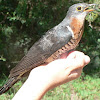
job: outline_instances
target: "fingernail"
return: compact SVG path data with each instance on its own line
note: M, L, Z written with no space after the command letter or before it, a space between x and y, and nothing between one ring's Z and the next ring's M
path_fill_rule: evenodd
M90 57L86 55L85 56L85 64L87 65L90 61Z

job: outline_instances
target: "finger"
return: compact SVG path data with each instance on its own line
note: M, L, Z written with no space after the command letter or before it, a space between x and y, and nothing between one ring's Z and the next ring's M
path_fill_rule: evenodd
M90 57L86 55L85 56L85 67L90 61Z
M77 57L83 56L85 54L82 52L78 51L74 51L69 54L68 55L67 59L73 59Z
M75 59L71 60L69 59L67 60L68 61L68 64L67 65L68 67L66 68L66 71L65 71L67 75L70 74L73 71L80 68L83 68L89 62L86 59L87 63L85 63L85 55L81 54L80 57L77 57ZM74 56L75 57L75 55ZM67 73L69 73L67 74ZM86 57L87 57L87 56ZM88 58L87 58L88 59Z
M72 80L77 78L81 76L82 70L82 68L80 68L76 70L71 72L68 77L68 78Z
M74 51L69 54L68 55L67 59L68 58L69 59L78 57L81 58L81 56L85 56L85 65L87 65L90 61L90 57L86 55L82 52L78 51Z

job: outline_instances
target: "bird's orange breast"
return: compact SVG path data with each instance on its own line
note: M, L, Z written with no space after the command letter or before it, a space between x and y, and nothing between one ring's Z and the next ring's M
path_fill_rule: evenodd
M76 18L72 18L72 22L71 22L70 26L73 31L74 35L74 39L77 39L80 33L80 31L83 25L83 22L82 22Z

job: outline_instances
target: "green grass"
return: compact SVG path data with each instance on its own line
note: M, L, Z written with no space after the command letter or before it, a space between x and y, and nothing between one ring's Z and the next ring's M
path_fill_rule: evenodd
M87 75L85 76L86 75L82 75L79 79L72 81L68 83L62 85L54 89L53 89L46 93L46 94L43 98L42 100L100 100L100 79L99 77L95 77ZM14 85L8 92L0 96L0 100L11 100L15 94L22 85L22 82L20 81Z
M84 77L84 80L82 77L78 79L68 83L62 85L50 91L44 96L43 100L100 100L100 78L98 77L88 76L88 75Z
M72 82L72 85L76 94L77 94L80 99L85 100L100 100L100 78L94 78L87 75L84 80L80 79L79 79L74 82Z
M0 100L11 100L19 89L22 85L22 82L21 81L17 82L11 89L8 89L10 90L0 96ZM4 80L3 83L4 85ZM1 87L1 83L0 85Z

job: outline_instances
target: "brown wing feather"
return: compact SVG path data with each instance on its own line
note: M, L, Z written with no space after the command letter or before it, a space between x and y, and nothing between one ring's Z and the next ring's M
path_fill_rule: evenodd
M67 33L68 36L65 38L64 38L65 36L61 39L59 35L60 34L56 34L57 32L53 29L49 31L48 31L45 36L44 36L37 42L31 47L26 56L23 57L21 61L17 64L17 66L12 69L9 76L10 78L13 77L17 76L21 77L23 74L32 69L44 63L47 58L48 58L55 52L67 43L68 43L68 42L71 38L71 34L67 29L63 32L65 33ZM66 28L65 26L64 28ZM60 31L62 32L64 31ZM48 44L49 42L49 46ZM51 42L53 43L50 43Z

